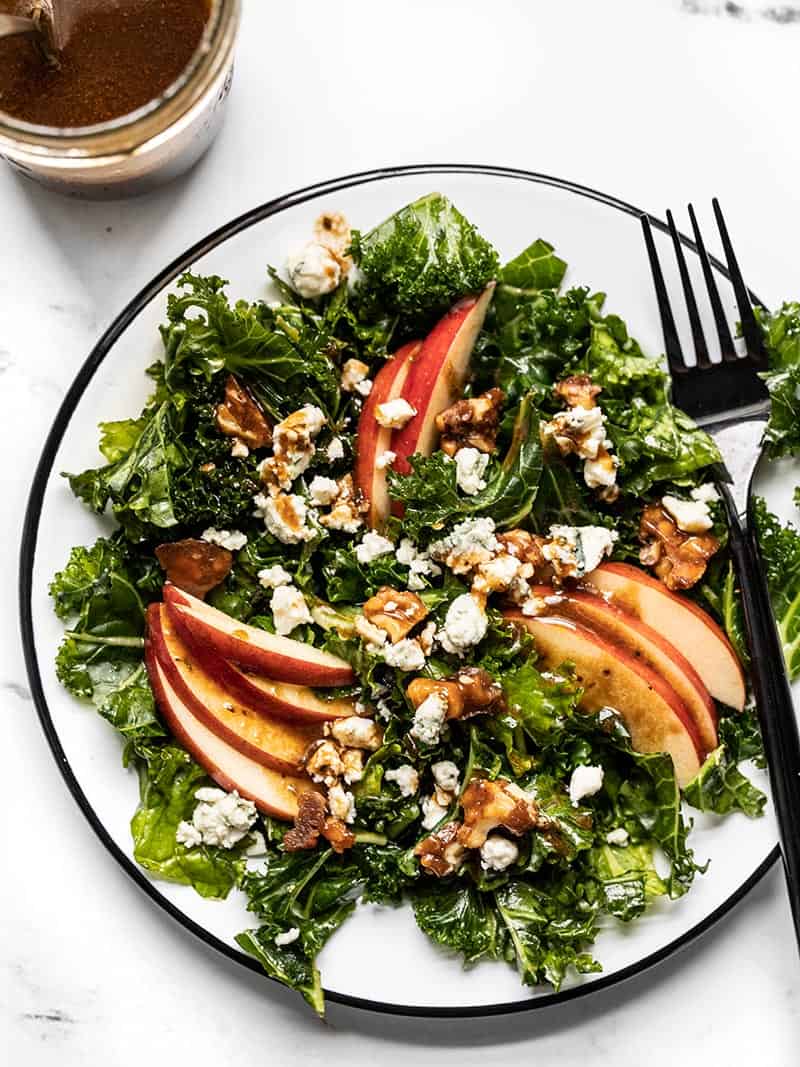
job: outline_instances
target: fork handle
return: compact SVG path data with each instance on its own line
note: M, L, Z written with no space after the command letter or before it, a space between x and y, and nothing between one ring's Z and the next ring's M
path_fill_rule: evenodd
M764 744L774 805L778 822L782 856L797 942L800 948L800 738L792 695L785 668L782 645L774 618L754 525L750 522L745 529L729 497L725 492L729 523L729 544L738 572L751 660L751 676Z

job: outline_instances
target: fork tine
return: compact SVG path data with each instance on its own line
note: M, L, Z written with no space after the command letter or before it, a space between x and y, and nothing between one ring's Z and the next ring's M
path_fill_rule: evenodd
M676 326L653 238L649 218L643 214L640 218L658 302L666 354L671 372L678 375L683 374L687 371Z
M716 197L711 200L733 286L740 317L742 331L748 354L755 360L766 362L767 356L762 331L756 319L742 275L736 259L718 199Z
M704 369L711 366L711 362L697 305L681 242L674 221L671 211L667 210L666 215L678 265L692 333L698 368Z
M690 203L688 209L691 221L711 305L715 321L722 357L725 361L735 361L739 358L736 352L708 255L699 228L693 207Z

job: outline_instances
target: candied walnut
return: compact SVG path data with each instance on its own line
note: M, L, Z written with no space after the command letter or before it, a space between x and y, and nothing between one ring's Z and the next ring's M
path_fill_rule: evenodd
M533 797L512 782L501 779L493 781L478 778L470 781L460 799L464 813L463 825L458 833L458 842L468 848L477 848L483 845L491 830L501 827L518 836L531 829L549 830L551 823L549 819L542 815Z
M460 718L463 711L463 698L460 688L457 683L453 681L437 680L419 677L413 680L406 689L406 695L415 708L419 707L428 697L435 693L441 695L447 702L448 709L446 718Z
M230 551L217 545L198 539L189 538L183 540L160 545L156 547L155 554L169 581L179 588L201 599L226 578L232 567L233 556Z
M458 834L462 824L455 822L450 822L436 833L430 835L415 846L414 853L420 860L420 864L424 869L438 877L443 877L455 872L462 864L467 850L458 840Z
M446 454L453 456L461 447L473 447L484 453L492 453L495 449L500 416L500 410L505 397L501 389L494 387L478 397L460 400L436 416L436 427L440 434L440 447Z
M293 828L286 833L283 840L284 849L289 852L299 851L313 848L317 843L326 821L326 803L324 799L318 792L306 791L300 795Z
M216 425L223 434L237 439L251 449L265 448L272 440L271 428L258 404L244 386L232 375L228 375L225 386L225 398L217 407L215 413Z
M327 840L335 852L341 853L350 848L355 844L355 835L347 828L346 824L339 819L329 815L325 820L321 832L322 836Z
M674 520L660 504L650 504L645 507L640 521L639 538L643 545L640 551L640 561L643 565L652 567L659 578L671 592L687 590L696 584L704 574L708 561L719 549L719 541L710 533L690 534L680 530Z
M303 763L306 771L314 781L330 785L337 781L344 772L344 766L339 748L334 741L323 739L312 744L303 758Z
M539 535L533 535L521 529L515 529L496 534L498 541L506 553L532 565L535 571L540 571L547 566L542 546L546 543L546 538Z
M388 634L393 644L406 636L412 629L428 615L428 610L419 596L409 591L400 591L384 586L379 589L376 594L364 603L362 610L363 614L371 624L380 628Z
M554 388L555 394L569 407L581 407L588 409L596 407L595 398L602 391L601 387L593 384L591 377L585 373L571 376L557 383Z
M506 704L502 688L485 669L476 667L467 667L460 670L456 679L456 683L461 693L463 705L462 718L477 714L496 714L506 710Z

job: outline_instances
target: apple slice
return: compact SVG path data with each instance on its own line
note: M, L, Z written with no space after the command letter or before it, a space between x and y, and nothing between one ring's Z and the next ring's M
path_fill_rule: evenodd
M557 591L550 587L534 587L532 593L542 598L558 596L560 602L551 609L559 615L578 621L609 639L613 644L623 646L643 664L662 677L674 690L689 710L701 739L704 755L718 746L716 708L707 688L687 659L659 633L614 603L584 590L574 589Z
M212 646L196 642L181 613L175 613L170 620L182 642L187 646L203 671L218 682L228 692L230 700L237 700L261 714L296 722L319 723L356 714L354 699L343 697L327 700L320 697L310 688L289 683L278 682L258 675L248 674L220 656Z
M670 685L623 647L618 646L581 624L558 616L525 617L521 612L508 611L506 617L524 625L534 637L541 661L548 669L555 670L567 661L575 664L578 681L584 689L581 705L591 712L608 706L618 711L629 731L634 749L643 753L666 752L672 757L678 784L683 787L696 775L702 764L703 746L697 729L687 707Z
M177 740L221 787L229 792L235 790L242 796L252 801L264 813L288 821L293 820L298 811L298 800L302 793L317 789L306 776L285 774L256 762L228 744L193 715L171 686L156 657L152 642L147 641L145 655L149 675L157 704L169 728Z
M231 617L168 583L164 586L164 599L171 615L183 623L197 643L211 646L219 655L255 672L278 681L322 687L348 685L354 681L354 674L349 664L335 656L309 645L250 626Z
M622 563L605 563L584 578L585 584L593 588L658 632L688 659L712 696L723 704L740 711L744 708L746 700L746 686L744 674L736 653L725 634L712 617L691 601L668 590L661 582L637 567Z
M390 448L393 430L378 423L375 416L378 405L400 397L413 359L421 347L423 342L413 341L401 347L384 365L375 377L372 388L364 404L358 425L357 448L354 476L355 486L369 502L368 523L372 529L379 529L390 514L391 505L388 492L386 469L377 467L377 459Z
M418 412L406 425L393 433L390 448L398 455L393 468L403 474L411 470L408 457L416 453L431 455L437 442L436 416L460 397L468 374L471 355L492 298L495 283L491 282L481 293L461 299L431 330L409 368L401 396Z
M159 664L173 690L188 709L209 728L229 744L255 761L287 773L296 773L301 770L301 760L309 745L322 736L322 724L293 723L264 715L248 704L234 701L232 696L219 680L204 671L189 646L183 642L172 623L164 605L153 604L148 609L147 617L149 637Z

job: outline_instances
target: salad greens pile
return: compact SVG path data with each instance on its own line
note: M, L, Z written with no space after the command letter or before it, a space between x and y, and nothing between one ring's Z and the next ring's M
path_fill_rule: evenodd
M494 249L444 196L431 193L366 233L354 231L350 250L359 279L317 299L303 298L270 270L277 299L230 302L223 279L186 274L168 301L161 360L148 369L154 391L138 418L100 424L101 467L66 476L75 495L98 514L110 509L119 527L89 548L76 547L50 586L56 612L68 627L56 661L57 676L73 695L92 702L124 740L124 761L139 774L141 801L131 823L136 860L155 876L192 886L206 897L224 897L234 886L245 892L255 923L237 939L271 976L300 992L319 1013L325 1009L316 956L361 900L393 905L410 900L420 930L470 963L489 957L513 963L526 986L547 982L557 989L570 971L600 971L589 950L605 915L629 923L656 898L686 894L697 873L683 801L702 812L760 814L766 799L739 768L743 760L762 761L753 709L735 715L720 707L720 745L681 794L669 755L636 753L618 712L579 713L582 690L570 663L554 674L538 666L534 640L489 605L486 637L459 656L436 644L420 674L442 680L465 667L484 668L502 687L505 702L499 713L455 721L431 744L408 739L414 712L405 692L409 677L353 632L358 608L381 587L408 589L411 556L390 552L366 561L355 551L362 535L318 526L305 542L282 544L254 513L253 498L261 489L258 454L236 455L214 419L229 375L238 377L272 423L310 403L326 418L310 464L292 490L305 496L315 474L339 480L352 470L361 397L340 387L342 365L355 357L368 366L371 379L401 342L426 330L460 298L497 280L493 302L474 351L467 398L497 386L506 394L496 446L476 494L460 491L455 464L441 452L413 458L410 474L389 473L390 493L406 510L383 531L396 544L407 538L419 554L458 522L488 515L498 530L520 528L545 535L552 524L615 529L614 560L639 562L638 527L643 505L670 493L682 496L711 478L719 455L713 441L670 403L668 377L660 363L644 354L618 315L605 313L605 294L563 285L567 264L540 238L502 267ZM200 536L208 526L245 534L229 574L207 597L208 603L249 624L274 631L270 591L258 578L263 569L281 565L315 613L290 636L324 648L351 663L357 682L347 690L378 716L383 738L354 785L354 846L339 854L325 842L296 853L282 847L289 825L264 815L235 846L180 842L177 827L192 817L198 789L215 783L169 733L157 709L143 661L146 608L161 597L164 577L153 550L165 542ZM455 763L460 779L448 817L458 812L460 792L473 777L513 782L533 798L552 829L519 837L517 859L504 870L488 868L472 853L454 874L439 879L423 869L414 850L425 834L422 797L432 790L432 766L441 760ZM543 451L540 424L563 407L552 387L579 373L601 387L608 436L618 459L618 499L599 501L570 462ZM774 403L767 441L774 457L800 449L797 412L800 377L800 304L762 318L773 366L767 378ZM757 503L756 514L791 674L800 674L800 538ZM715 534L723 544L692 596L715 615L745 660L736 578L726 553L722 508L712 504ZM469 590L464 577L441 567L416 572L418 594L438 628L454 600ZM603 788L573 804L568 787L574 769L602 765ZM390 772L413 761L420 789L404 792Z

